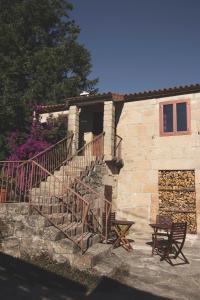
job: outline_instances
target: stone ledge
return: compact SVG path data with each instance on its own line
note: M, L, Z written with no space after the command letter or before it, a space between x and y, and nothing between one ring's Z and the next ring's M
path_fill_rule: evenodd
M87 252L83 255L80 254L74 255L72 263L73 268L74 267L76 267L82 270L87 269L89 269L96 265L97 263L105 257L110 255L111 253L112 245L97 243L99 244L96 244L87 250Z

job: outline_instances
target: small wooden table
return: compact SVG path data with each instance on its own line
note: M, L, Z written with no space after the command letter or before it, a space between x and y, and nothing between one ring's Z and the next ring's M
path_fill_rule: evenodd
M133 249L131 245L129 240L126 237L127 233L130 228L135 222L131 221L119 220L113 220L112 225L114 227L114 231L115 231L117 237L114 242L113 246L114 248L119 246L120 245L128 251L132 250Z
M159 234L159 236L167 237L169 234L171 230L171 224L165 223L157 223L153 224L148 224L153 228L154 232L152 235L152 255L154 255L154 252L156 248L156 244L157 234Z

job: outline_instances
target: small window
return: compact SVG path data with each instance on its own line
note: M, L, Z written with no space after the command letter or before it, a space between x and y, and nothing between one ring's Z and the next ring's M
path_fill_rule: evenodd
M185 102L181 103L177 103L176 106L176 110L177 126L177 131L187 131L187 106Z
M163 105L163 126L164 132L173 132L173 105L171 104L166 104L168 105Z
M190 115L189 102L188 100L186 101L177 101L160 103L160 135L173 135L190 134Z

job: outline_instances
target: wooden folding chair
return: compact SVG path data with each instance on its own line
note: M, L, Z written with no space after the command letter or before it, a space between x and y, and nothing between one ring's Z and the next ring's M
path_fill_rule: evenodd
M127 250L129 251L132 250L132 247L129 241L126 237L127 234L130 227L135 223L131 221L117 220L116 219L116 214L115 212L111 212L108 217L107 227L107 231L108 243L112 243L113 244L113 248L115 248L121 245L123 247ZM106 236L106 215L105 211L102 215L103 231L103 235Z
M169 235L169 228L171 228L172 222L172 221L171 217L168 216L158 215L156 217L156 224L161 225L160 228L155 226L154 231L154 233L152 235L152 255L154 255L154 253L156 246L156 236L159 235L159 237L168 237ZM166 229L165 227L166 224Z
M161 240L159 233L156 234L155 239L155 247L157 248L157 252L161 257L161 261L165 260L173 266L175 265L172 261L172 259L175 259L179 257L183 262L181 263L176 264L176 265L185 263L189 263L182 250L185 242L187 228L187 224L188 223L185 222L181 223L172 223L171 230L170 234L167 237L167 239L163 239L163 235L161 236Z
M113 248L117 247L121 245L122 247L128 251L133 250L132 246L131 246L130 242L126 236L130 228L134 223L135 222L129 221L119 220L115 220L113 223L113 228L116 235L116 238L113 244Z

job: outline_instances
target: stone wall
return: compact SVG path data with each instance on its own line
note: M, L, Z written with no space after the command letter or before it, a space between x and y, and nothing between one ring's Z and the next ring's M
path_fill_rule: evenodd
M72 242L64 238L59 230L49 224L47 220L35 211L30 211L28 204L12 203L0 203L0 251L19 258L25 254L31 257L41 256L43 254L48 254L51 259L58 262L62 262L67 261L73 264L74 256L78 249L76 247Z
M148 232L149 228L148 223L155 221L155 217L158 212L158 170L195 170L196 190L197 222L197 229L199 232L200 220L200 125L200 93L194 94L138 101L125 103L122 110L117 127L117 134L123 138L122 149L122 157L124 161L124 167L122 168L118 177L118 196L115 204L118 212L118 217L135 221L134 230L141 232ZM159 103L174 100L184 100L189 98L191 110L191 135L169 136L161 137L159 131Z

